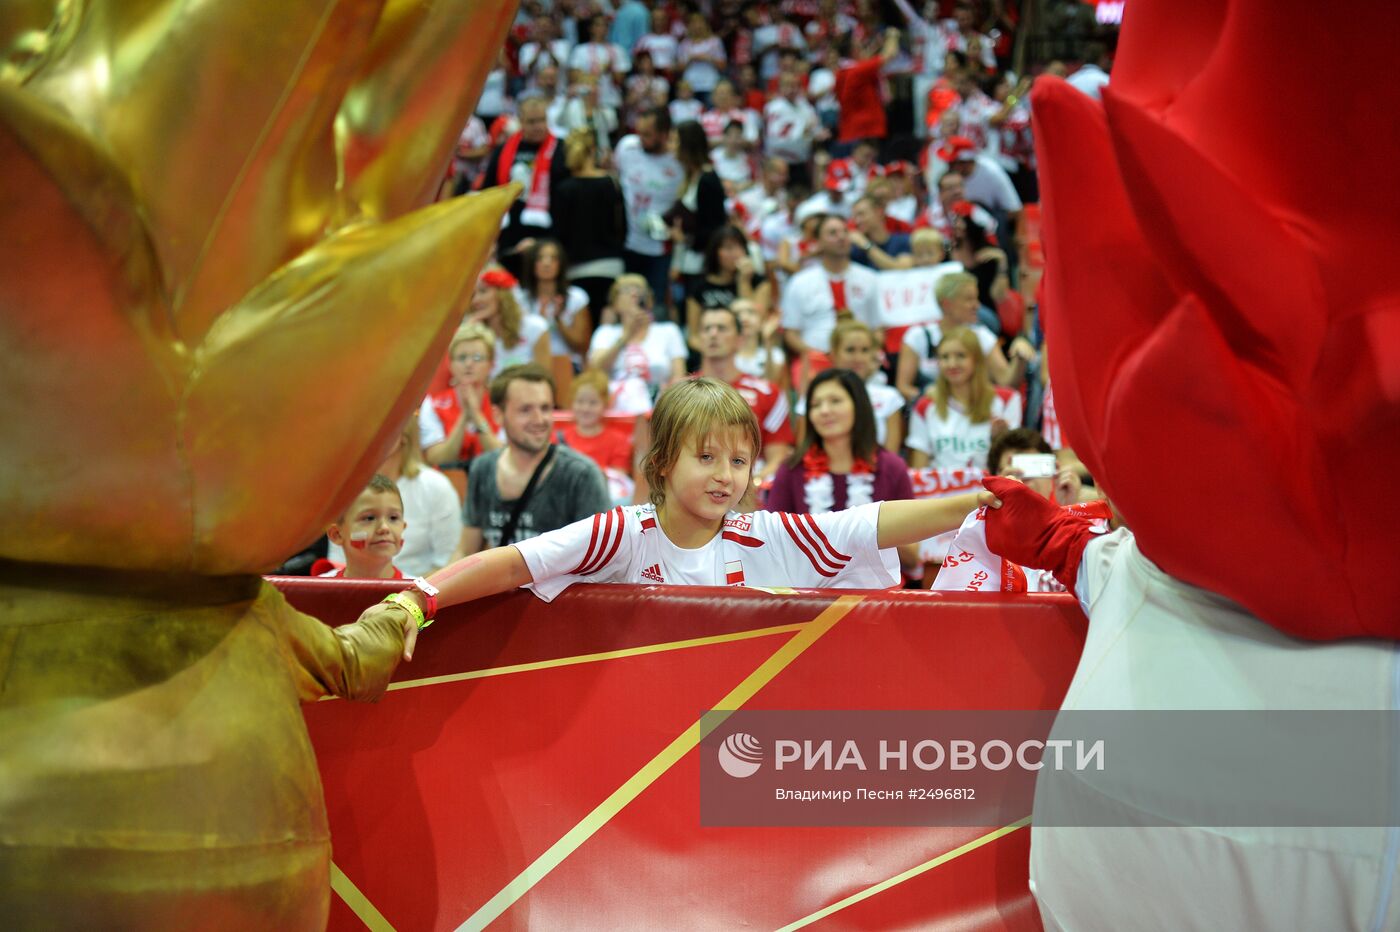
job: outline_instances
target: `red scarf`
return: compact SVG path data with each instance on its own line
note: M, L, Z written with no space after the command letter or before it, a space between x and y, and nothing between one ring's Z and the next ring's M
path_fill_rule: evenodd
M830 474L829 458L822 448L814 444L804 455L803 461L804 476L808 479L822 475ZM874 462L853 457L853 463L849 475L868 474L874 471Z
M531 218L521 217L526 224L537 226L549 226L550 190L550 180L552 161L558 140L550 134L538 150L532 168L532 177L525 201L525 212L541 212L545 215L543 223L533 222ZM504 185L510 181L510 173L524 134L518 132L506 140L499 157L497 167L497 184Z

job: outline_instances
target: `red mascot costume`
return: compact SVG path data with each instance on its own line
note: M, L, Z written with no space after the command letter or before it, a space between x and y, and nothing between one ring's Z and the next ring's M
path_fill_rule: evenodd
M1064 709L1383 710L1400 706L1400 498L1390 486L1400 455L1400 270L1390 252L1400 241L1399 90L1390 73L1400 8L1375 0L1332 10L1298 0L1137 0L1128 7L1113 75L1100 104L1054 78L1038 81L1033 100L1044 197L1048 287L1043 308L1063 432L1132 528L1101 537L1003 480L988 481L1007 506L988 514L988 543L1009 560L1050 569L1075 589L1090 616L1089 639ZM1167 802L1137 829L1035 828L1031 874L1047 929L1375 929L1400 927L1400 828L1371 828L1194 828L1188 801ZM1142 798L1087 780L1059 782L1060 802L1115 810L1127 826ZM1394 775L1399 744L1388 736L1379 756Z

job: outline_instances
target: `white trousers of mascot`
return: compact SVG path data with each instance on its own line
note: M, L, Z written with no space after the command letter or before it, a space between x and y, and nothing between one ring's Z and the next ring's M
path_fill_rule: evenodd
M1030 880L1046 928L1055 932L1122 932L1126 930L1302 930L1306 932L1400 929L1400 892L1396 891L1400 828L1192 828L1189 813L1144 812L1128 792L1099 780L1092 771L1039 782L1035 809L1090 807L1124 827L1033 827ZM1076 588L1090 620L1085 650L1061 710L1394 710L1400 707L1400 669L1395 642L1359 639L1320 644L1290 638L1224 599L1169 577L1140 552L1130 531L1122 530L1093 539L1084 552ZM1384 750L1392 782L1400 778L1400 764L1394 744Z

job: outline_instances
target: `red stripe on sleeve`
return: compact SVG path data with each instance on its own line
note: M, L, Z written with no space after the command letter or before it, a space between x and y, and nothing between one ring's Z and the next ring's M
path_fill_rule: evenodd
M579 574L592 558L596 544L598 540L600 527L604 514L600 513L594 516L593 526L589 544L584 557L580 563L570 571L569 575L575 575Z
M800 550L807 558L817 572L823 576L830 578L836 576L837 574L822 567L792 522L792 516L786 513L780 513L780 517L786 531Z
M611 545L602 559L589 573L596 573L607 565L618 551L625 532L625 520L622 514L622 508L616 508L618 518L615 537L614 535Z
M588 575L594 573L602 564L601 559L614 531L620 509L616 508L599 517L605 517L602 529L602 533L599 539L599 546L592 556L580 569L575 575Z
M804 514L803 517L823 544L828 554L834 557L841 562L848 562L853 558L849 555L844 555L833 547L823 532L813 516L809 514Z

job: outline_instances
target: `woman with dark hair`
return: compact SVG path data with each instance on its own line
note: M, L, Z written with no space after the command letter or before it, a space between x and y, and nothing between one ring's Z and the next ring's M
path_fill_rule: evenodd
M691 347L698 347L698 322L702 311L714 308L732 308L735 300L746 300L753 303L761 318L766 317L770 306L771 286L763 274L755 271L747 237L737 226L725 225L715 231L707 244L701 275L695 279L687 290L686 313L687 331Z
M702 274L704 259L703 250L716 230L727 222L723 184L710 162L708 141L702 126L691 119L677 125L674 132L676 158L682 167L683 177L677 201L665 217L671 223L672 239L675 245L672 261L671 278L688 286Z
M549 323L551 356L571 358L580 369L583 354L587 351L592 331L589 313L589 297L582 288L569 285L567 277L568 263L564 250L557 240L546 238L535 241L526 252L522 262L522 273L516 297L525 312L539 315Z
M839 510L874 501L909 499L914 496L907 466L899 457L880 447L876 438L875 416L863 381L856 373L845 369L829 369L815 375L808 388L802 436L792 456L777 471L765 505L768 510L817 514Z

